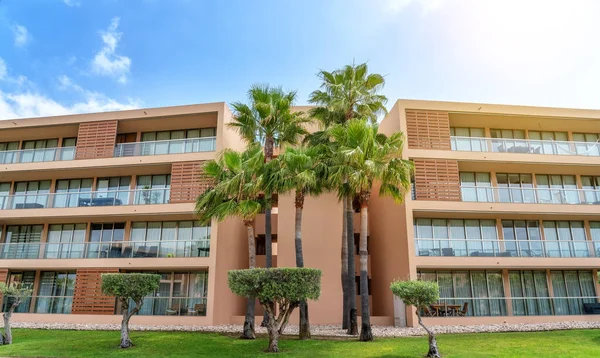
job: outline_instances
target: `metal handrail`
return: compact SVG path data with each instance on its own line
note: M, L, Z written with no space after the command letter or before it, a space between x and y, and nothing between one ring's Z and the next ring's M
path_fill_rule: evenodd
M600 205L600 190L596 189L564 188L523 187L504 187L478 186L461 184L462 201L473 202L498 202L521 203L546 204L587 204Z
M41 162L58 161L73 160L75 157L75 146L71 147L58 147L50 148L28 149L0 151L0 164L9 164L22 163Z
M114 157L142 156L151 155L174 154L214 151L216 150L216 136L204 137L181 139L150 141L127 143L120 143L115 146Z
M554 258L571 257L581 258L588 257L600 257L600 241L578 240L563 241L559 240L509 240L487 239L458 239L414 238L415 243L416 255L424 257L428 256L437 257L445 256L448 257L550 257Z
M522 139L498 138L476 137L451 136L451 150L464 151L491 152L522 153L527 154L569 155L588 156L600 156L600 145L599 141L593 142L565 141L544 140Z

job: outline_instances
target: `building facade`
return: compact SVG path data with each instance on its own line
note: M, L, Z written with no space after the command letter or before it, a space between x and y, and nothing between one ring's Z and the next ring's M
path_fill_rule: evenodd
M380 125L380 132L404 131L406 138L404 157L415 162L413 189L401 206L389 199L372 196L369 218L369 272L372 321L376 324L413 324L414 311L392 297L388 284L395 278L418 278L438 281L441 291L440 304L431 308L429 322L436 324L594 320L596 316L584 314L584 304L598 301L597 267L600 262L600 111L399 100ZM142 312L133 318L134 324L168 324L201 325L242 323L245 309L244 300L231 294L227 286L227 271L248 266L244 224L234 218L204 226L194 218L194 200L207 184L201 173L202 163L226 148L242 150L244 145L238 134L226 125L233 119L226 103L207 104L78 115L0 121L0 281L31 283L34 296L20 306L14 320L35 322L116 323L121 318L114 298L100 294L101 273L118 272L154 272L162 275L159 289L146 298ZM322 298L311 305L311 324L341 323L341 261L342 206L333 193L306 199L302 231L305 265L323 270ZM279 195L272 221L274 266L295 267L293 195ZM256 219L258 265L264 266L264 214ZM356 243L361 224L355 217Z

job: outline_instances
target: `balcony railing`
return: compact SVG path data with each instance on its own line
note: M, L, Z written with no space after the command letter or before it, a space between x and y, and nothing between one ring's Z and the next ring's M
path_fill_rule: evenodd
M162 297L158 296L156 297L148 297L144 298L143 305L138 314L139 315L179 316L206 316L207 302L206 297ZM135 307L135 304L131 303L129 307Z
M497 152L533 154L562 155L595 156L600 156L600 142L594 142L559 141L549 140L513 139L496 138L471 137L451 136L451 146L452 150L461 151L489 152Z
M75 147L57 147L55 148L32 149L0 151L0 164L30 163L35 162L43 162L58 161L73 160L75 156Z
M37 259L41 258L54 259L108 258L156 258L179 257L208 257L210 250L210 240L205 238L200 240L139 241L101 242L85 242L77 243L73 242L59 243L6 243L0 244L0 259Z
M203 137L201 138L195 138L153 141L140 142L130 143L125 143L117 144L115 148L114 157L144 156L151 155L176 154L212 151L216 151L216 137Z
M137 205L156 204L169 204L170 188L154 188L152 189L117 190L86 192L64 193L26 194L19 194L4 196L0 196L0 209L6 210L13 209L54 208L103 206Z
M529 240L489 240L467 239L441 239L421 238L415 240L416 252L417 256L433 256L438 257L442 256L451 257L535 257L569 258L570 257L600 257L600 241L576 240L571 241Z
M34 313L64 314L70 314L71 312L73 300L73 296L35 296L31 299L35 301Z
M465 185L461 185L461 191L462 201L471 202L491 202L514 203L553 204L587 204L600 205L600 190L594 189L569 189L561 188L505 187L489 187Z

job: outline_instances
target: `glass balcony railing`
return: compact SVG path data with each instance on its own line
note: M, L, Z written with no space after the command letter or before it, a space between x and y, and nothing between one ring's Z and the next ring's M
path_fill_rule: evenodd
M467 239L441 239L421 238L415 240L416 256L453 257L537 257L570 258L600 257L600 241L576 240L571 241L541 240L489 240Z
M57 314L70 314L71 312L73 300L73 296L35 296L31 299L35 301L34 313Z
M210 239L201 239L197 240L141 241L101 242L84 242L42 243L38 242L26 243L0 243L0 259L37 259L41 258L52 259L110 258L156 258L187 257L208 257L210 252Z
M600 205L600 190L594 189L578 189L527 187L490 187L461 185L461 193L462 201L471 202L490 202L513 203L552 204L585 204Z
M138 205L155 204L165 204L169 203L170 195L170 188L153 188L151 189L118 190L65 193L23 194L19 194L4 196L0 196L0 209L6 210L15 209L58 208L79 207L102 206Z
M141 315L152 315L175 316L206 316L207 302L206 297L199 296L197 297L167 297L158 296L154 297L148 297L144 298L142 309L136 314ZM130 305L131 308L135 307L133 301Z
M549 140L511 139L476 137L471 137L451 136L451 149L458 151L490 152L536 154L559 155L600 156L600 142L594 142L559 141Z
M153 141L117 144L115 148L114 157L144 156L151 155L178 154L212 151L216 151L216 137L204 137L200 138L195 138Z
M73 160L75 157L75 147L59 147L55 148L33 149L4 151L0 151L0 164L30 163L35 162L41 162L60 161Z

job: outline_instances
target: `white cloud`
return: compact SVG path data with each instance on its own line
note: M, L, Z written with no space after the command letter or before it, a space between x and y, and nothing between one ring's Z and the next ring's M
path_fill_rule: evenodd
M77 7L81 5L81 2L77 0L63 0L63 1L67 6L72 7Z
M15 46L20 47L24 47L31 39L31 37L26 27L21 25L15 24L12 29L14 36L14 42Z
M7 75L7 68L5 63L3 59L1 57L0 59L0 80L3 80Z
M397 13L402 11L409 6L415 4L419 5L422 8L423 14L437 10L442 7L445 0L385 0L386 4L387 11L391 11L393 13Z
M107 30L101 33L103 43L103 47L95 56L92 61L92 72L98 75L113 77L120 83L126 83L128 80L128 75L130 71L131 64L131 60L129 57L120 55L115 52L122 35L118 30L120 18L115 16L112 20L110 25Z

